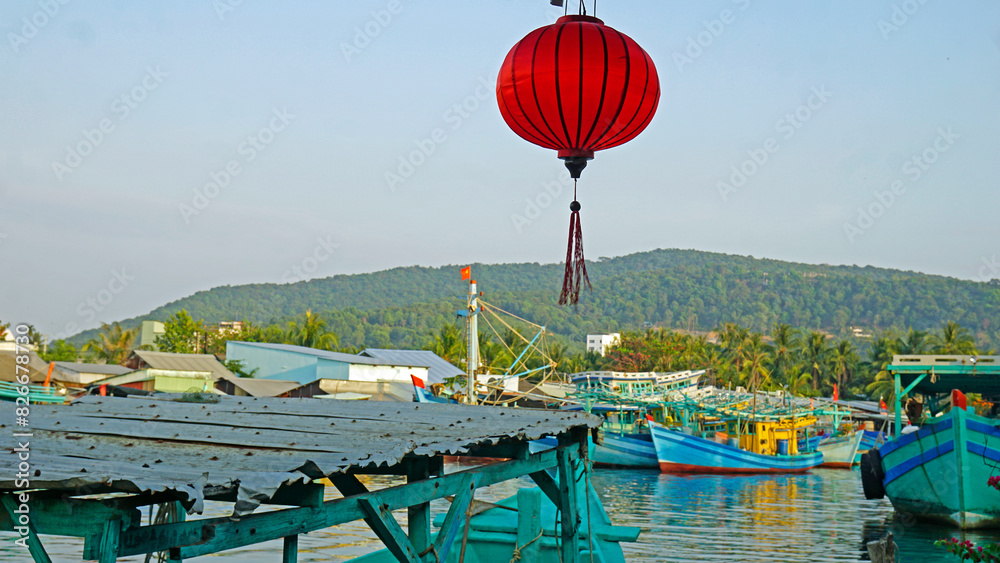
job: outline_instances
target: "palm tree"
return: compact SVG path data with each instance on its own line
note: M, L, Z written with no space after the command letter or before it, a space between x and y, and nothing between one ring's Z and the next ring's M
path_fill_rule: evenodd
M839 387L842 393L845 386L851 378L855 371L859 360L857 353L852 343L847 340L841 340L838 344L836 348L832 348L830 352L830 363L834 376Z
M812 385L814 390L818 390L822 373L826 365L826 360L829 352L826 336L820 332L811 331L803 345L803 355L809 372L812 376Z
M81 351L94 354L98 359L102 359L108 364L124 364L134 348L135 341L138 335L138 329L125 330L117 321L110 325L102 322L100 334L83 345Z
M339 342L336 334L326 329L326 323L319 315L313 314L311 310L307 310L301 324L295 321L288 321L285 343L325 350L331 350Z
M905 337L899 337L897 344L898 354L913 355L924 354L929 351L928 333L925 331L914 330L911 326L908 331Z
M934 353L952 355L965 354L976 355L976 347L974 338L970 335L968 330L957 323L953 321L947 321L943 327L940 335L935 334L930 337L930 342L933 346Z
M456 325L452 324L446 324L441 327L438 332L433 338L428 348L437 355L456 366L462 361L465 355L465 343L462 333Z
M798 330L785 323L776 323L772 331L772 335L774 351L773 372L776 378L780 381L787 380L786 375L792 366L794 357L794 353L800 346L800 341Z
M888 402L894 401L894 377L889 373L887 368L897 350L899 339L882 335L876 339L869 350L869 358L868 363L873 370L877 370L873 381L865 388L868 395L873 398L877 395L884 398Z
M799 374L790 376L788 387L789 392L793 395L800 396L804 395L805 390L811 386L812 380L812 375L808 372L804 372Z

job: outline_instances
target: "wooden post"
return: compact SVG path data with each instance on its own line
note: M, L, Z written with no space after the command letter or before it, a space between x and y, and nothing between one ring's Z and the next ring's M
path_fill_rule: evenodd
M561 511L561 553L562 561L577 561L579 548L577 535L578 525L577 509L578 497L576 474L573 463L565 449L557 450L559 492L559 507Z
M122 521L117 519L113 519L105 522L99 545L99 563L116 563L119 554L119 550Z
M27 532L26 542L29 552L36 563L51 563L51 560L47 554L33 526L29 520L23 527L27 528ZM15 492L1 497L3 507L7 512L14 526L16 527L20 526L18 515L15 511L18 507L14 499L16 494Z
M541 553L540 546L542 527L540 518L541 492L536 488L520 489L517 494L518 524L515 552L520 554L520 561L538 561Z
M901 390L900 375L897 371L894 375L894 411L895 417L894 438L897 439L901 437L901 399Z
M298 535L284 536L283 553L282 563L297 563Z
M430 503L421 503L407 507L408 527L408 535L412 544L418 553L423 553L430 546ZM430 477L428 460L424 458L407 460L406 465L406 471L407 483L412 483L426 479ZM433 554L427 553L420 559L429 562L434 560Z

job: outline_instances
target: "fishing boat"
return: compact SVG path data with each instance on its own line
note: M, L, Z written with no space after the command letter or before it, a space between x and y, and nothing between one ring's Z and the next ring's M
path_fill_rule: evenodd
M814 423L815 419L805 417L792 421L756 422L751 424L756 429L737 438L727 436L726 443L671 429L650 419L651 433L660 470L666 473L714 473L723 474L786 473L803 472L822 464L824 454L817 452L797 454L795 435L798 430Z
M856 463L855 458L864 437L864 430L856 430L846 435L836 435L827 437L820 441L816 450L823 454L822 467L851 469Z
M796 406L790 397L780 392L766 393L739 389L734 391L705 388L684 394L665 404L671 418L662 421L650 416L649 423L660 470L669 473L770 473L803 472L821 464L824 456L818 452L800 452L798 448L799 438L805 437L806 430L817 422L811 408Z
M861 459L861 478L866 498L873 499L888 497L897 512L921 519L946 523L964 529L1000 527L1000 492L986 484L989 478L997 474L1000 461L1000 422L997 418L997 399L1000 395L1000 356L958 356L896 355L886 370L895 377L895 426L891 440L866 452ZM975 414L963 392L982 394L984 416ZM911 395L907 414L908 426L903 427L902 398L912 393L923 397L922 407L917 407L916 398ZM923 405L931 411L924 422Z

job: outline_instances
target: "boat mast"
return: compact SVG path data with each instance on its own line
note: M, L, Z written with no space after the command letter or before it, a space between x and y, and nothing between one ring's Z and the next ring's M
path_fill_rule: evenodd
M478 349L478 295L476 281L472 278L469 283L469 292L467 302L468 311L467 320L467 392L466 402L470 404L476 404L477 400L476 385L476 377L478 370L478 362L479 358Z

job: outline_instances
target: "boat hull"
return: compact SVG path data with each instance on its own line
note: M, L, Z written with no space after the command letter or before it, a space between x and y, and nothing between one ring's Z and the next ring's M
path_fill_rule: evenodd
M655 448L650 434L619 434L603 433L601 444L595 445L593 459L597 466L617 468L645 468L654 469L658 467L658 461Z
M864 431L858 430L853 434L848 436L835 438L829 442L820 444L817 450L823 454L823 460L822 467L850 469L856 462L855 459L864 435Z
M963 529L1000 527L1000 492L986 485L1000 459L1000 432L995 421L955 408L945 415L933 419L918 431L904 435L878 448L884 473L883 484L886 494L897 511L921 519L947 523Z
M671 473L759 474L766 473L795 473L804 472L821 464L824 458L819 452L809 454L789 456L785 455L761 455L734 447L669 429L657 424L651 424L651 431L658 458L658 464L662 472Z

